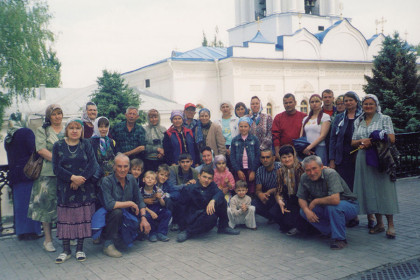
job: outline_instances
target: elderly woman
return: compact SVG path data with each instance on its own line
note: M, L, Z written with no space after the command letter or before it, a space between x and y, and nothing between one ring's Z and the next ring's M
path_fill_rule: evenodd
M226 153L225 139L223 136L221 128L218 124L211 122L210 118L211 116L210 111L206 108L204 108L199 111L199 120L195 129L195 139L199 152L206 146L210 147L215 155L219 155L220 154L225 155Z
M28 212L28 217L33 220L42 222L45 238L43 246L46 251L53 252L56 250L52 242L51 227L51 223L55 221L57 217L57 180L53 171L52 162L52 152L54 143L64 138L64 134L62 122L63 114L61 107L55 103L47 107L45 114L45 123L35 131L35 137L36 151L43 159L43 166L39 178L35 181L32 189Z
M272 116L262 113L263 107L260 100L256 95L251 98L251 110L249 114L250 117L253 122L251 126L251 133L257 137L259 141L261 150L266 149L271 149L272 145Z
M84 238L91 237L91 219L95 211L95 186L92 179L95 172L99 167L89 140L83 139L83 122L79 119L70 119L65 126L65 134L66 138L58 141L54 144L52 158L54 174L57 176L57 237L63 241L63 251L55 260L56 263L62 263L71 257L70 242L71 239L77 239L76 256L76 260L83 262L87 259L83 249Z
M29 202L33 185L33 181L27 178L24 174L23 169L35 149L35 134L28 128L19 126L17 122L21 120L19 114L13 113L9 121L9 127L4 143L5 149L7 153L7 157L9 168L9 173L8 175L10 186L13 190L13 209L16 234L19 240L30 240L39 238L41 234L41 228L40 223L27 218Z
M391 239L396 237L393 219L393 215L399 212L399 209L395 184L390 178L388 174L379 171L377 167L373 166L367 164L367 149L372 146L371 137L371 133L378 130L384 130L387 134L391 143L395 143L395 136L391 118L381 113L381 108L378 100L375 95L369 94L362 99L362 106L363 112L359 118L355 121L353 137L351 142L352 146L360 148L357 155L354 185L354 192L357 196L360 204L360 214L375 214L377 223L374 227L369 230L370 235L385 231L382 215L386 215L388 223L388 228L386 232L386 236Z
M160 114L156 109L152 109L148 111L147 120L148 124L144 126L146 133L145 157L144 161L145 171L151 170L156 172L159 165L165 163L164 157L163 140L165 131L166 133L166 128L160 125Z
M249 114L249 110L243 102L238 102L235 106L235 114L238 119Z
M322 98L318 94L314 94L309 98L310 106L310 112L308 116L303 119L302 123L303 123L301 131L300 136L306 136L308 141L311 144L304 149L303 154L308 156L312 154L318 155L321 159L324 165L328 165L327 158L327 150L325 141L324 141L329 131L331 123L329 115L323 112L321 105L322 103Z
M238 127L238 120L239 119L234 116L232 116L232 112L233 108L231 103L228 101L223 101L220 105L220 110L222 113L222 118L217 121L217 123L221 126L222 130L223 137L224 137L226 142L225 143L227 151L226 152L227 156L231 155L229 150L232 140L235 136L239 134Z
M179 110L172 111L170 119L172 123L171 127L165 132L163 140L163 148L165 152L164 155L165 160L168 165L177 165L179 156L184 153L189 153L192 157L194 165L198 164L199 158L194 139L193 132L189 129L183 126L183 112Z
M82 118L84 128L83 131L84 135L82 136L85 138L89 138L93 135L94 129L94 123L98 113L96 104L93 102L89 101L89 103L88 101L83 109L83 113Z

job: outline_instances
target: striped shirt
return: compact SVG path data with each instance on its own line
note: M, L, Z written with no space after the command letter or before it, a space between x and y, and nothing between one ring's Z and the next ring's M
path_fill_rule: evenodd
M280 168L281 164L280 162L274 162L274 167L272 171L267 171L267 170L264 166L260 166L257 170L256 175L256 185L261 184L262 186L262 192L265 192L273 188L277 188L277 170Z

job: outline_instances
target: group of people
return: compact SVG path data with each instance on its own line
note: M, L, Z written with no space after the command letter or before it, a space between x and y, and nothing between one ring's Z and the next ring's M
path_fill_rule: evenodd
M356 93L350 92L338 97L334 107L334 93L326 89L321 95L314 94L309 98L310 110L308 115L296 110L296 100L293 94L286 94L283 99L285 111L273 118L264 112L261 101L257 96L251 97L250 108L240 101L234 107L227 101L220 103L221 119L212 122L210 110L203 108L198 111L198 119L194 119L197 108L193 103L186 103L183 111L173 110L170 117L172 125L167 129L160 125L160 113L154 109L148 111L146 126L137 125L138 108L127 107L126 119L111 128L107 117L99 116L96 105L92 102L86 103L82 118L71 118L63 125L63 111L58 104L47 106L44 123L34 134L31 130L17 126L10 128L5 143L10 169L9 177L14 193L16 235L21 239L35 239L41 236L41 222L45 238L43 246L46 251L55 252L50 224L57 222L57 236L62 242L63 250L56 259L56 263L62 263L71 257L71 244L76 246L75 258L79 261L87 260L83 249L84 239L93 237L93 243L102 243L104 253L111 257L122 257L121 248L130 247L135 239L167 242L169 230L178 230L177 241L181 242L210 230L217 225L218 233L238 235L237 224L256 230L255 213L264 217L271 223L277 223L287 235L316 232L331 237L331 249L342 249L347 245L346 228L359 225L358 214L368 214L369 234L376 234L385 231L382 215L386 215L388 223L386 234L387 238L396 238L393 215L399 212L393 173L394 164L389 147L396 141L390 117L382 114L378 99L373 95L366 95L361 102ZM23 168L34 150L44 159L40 177L33 182L24 177ZM308 143L302 148L294 147L294 140L304 137Z

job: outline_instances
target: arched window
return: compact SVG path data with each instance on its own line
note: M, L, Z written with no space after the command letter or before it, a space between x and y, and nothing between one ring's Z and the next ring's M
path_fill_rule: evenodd
M307 101L303 100L302 100L300 104L300 111L306 114L308 113L308 105Z
M272 107L271 103L267 103L266 110L268 115L272 116Z

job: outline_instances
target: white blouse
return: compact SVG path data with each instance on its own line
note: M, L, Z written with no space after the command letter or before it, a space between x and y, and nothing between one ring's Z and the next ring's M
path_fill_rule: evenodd
M319 138L321 131L321 127L323 123L328 121L330 123L331 119L329 115L325 113L322 113L321 121L319 125L317 123L317 118L313 119L310 119L306 124L304 128L305 134L309 143L313 143L317 138ZM317 145L321 146L325 146L325 140L323 140ZM302 125L308 117L307 115L303 120Z

